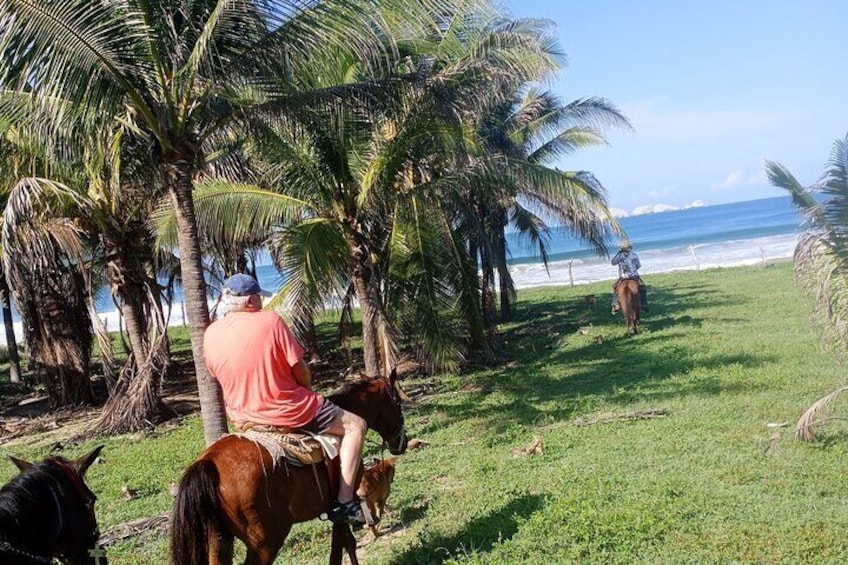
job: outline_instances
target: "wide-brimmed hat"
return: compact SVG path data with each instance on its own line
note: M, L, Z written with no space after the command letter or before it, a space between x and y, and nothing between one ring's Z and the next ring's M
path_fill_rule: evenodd
M241 296L258 295L268 297L273 296L270 292L263 290L256 279L250 275L238 273L232 276L224 281L223 288L226 293L236 296Z

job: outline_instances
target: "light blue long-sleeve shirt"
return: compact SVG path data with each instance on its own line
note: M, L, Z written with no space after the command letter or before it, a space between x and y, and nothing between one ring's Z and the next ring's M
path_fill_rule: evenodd
M611 264L618 266L620 278L639 278L638 269L642 267L638 256L634 251L627 252L619 251L613 258Z

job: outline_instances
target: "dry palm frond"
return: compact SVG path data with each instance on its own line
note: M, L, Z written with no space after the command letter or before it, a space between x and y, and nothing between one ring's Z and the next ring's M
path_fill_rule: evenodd
M843 348L848 342L848 241L846 227L848 215L848 137L836 140L826 172L816 184L805 188L785 166L767 161L766 171L772 185L787 191L792 199L793 206L804 215L806 230L799 238L794 257L796 277L806 291L815 301L814 317L824 332L827 343ZM796 438L805 441L815 441L815 427L827 421L841 418L824 416L840 394L848 388L841 387L821 398L806 410L796 425Z
M818 400L808 408L797 422L795 436L802 441L811 442L815 441L815 429L826 421L840 418L824 417L828 410L836 400L840 394L848 390L848 386L844 386L833 391Z
M573 423L577 426L588 426L588 425L609 423L622 421L643 420L657 418L666 416L671 412L665 408L651 409L641 410L615 414L600 414L592 417L580 418L575 419Z
M167 531L169 518L169 514L163 514L116 525L106 530L100 540L100 544L107 547L121 541L137 537L143 534L152 535L161 535Z

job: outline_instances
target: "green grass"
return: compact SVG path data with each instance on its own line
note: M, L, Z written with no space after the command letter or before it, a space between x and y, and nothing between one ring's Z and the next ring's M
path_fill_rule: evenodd
M823 349L809 319L810 306L794 284L789 263L768 268L744 268L648 277L652 313L644 318L643 335L626 339L622 318L609 316L609 284L521 291L517 320L504 327L503 353L512 360L495 369L471 369L460 375L444 375L406 385L408 389L426 384L431 394L407 413L411 435L428 441L430 445L401 457L384 527L396 531L359 550L361 561L376 564L457 563L843 563L848 561L848 476L845 472L848 430L835 424L816 446L794 441L792 426L807 405L845 380L841 360ZM90 483L97 496L101 527L167 511L172 501L166 487L202 449L202 435L197 417L154 438L115 438L107 440L102 463L90 469ZM325 564L329 547L329 526L318 521L296 526L278 563ZM110 564L164 563L166 542L145 536L110 548ZM668 409L666 418L576 427L574 419L651 408ZM513 451L530 443L536 435L545 439L543 456L515 457ZM14 453L37 458L47 453L35 445L15 445ZM139 498L125 502L119 492L124 483L139 491ZM589 292L599 294L599 309L591 312L582 297ZM0 468L1 481L12 476L11 464ZM789 422L789 428L769 428L770 422ZM74 448L72 455L81 454L94 443Z

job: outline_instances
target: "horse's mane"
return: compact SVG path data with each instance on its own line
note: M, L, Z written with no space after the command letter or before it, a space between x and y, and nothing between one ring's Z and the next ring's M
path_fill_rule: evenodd
M338 389L331 394L328 398L332 400L341 397L347 397L373 384L376 379L361 379L359 380L352 380L345 383Z

